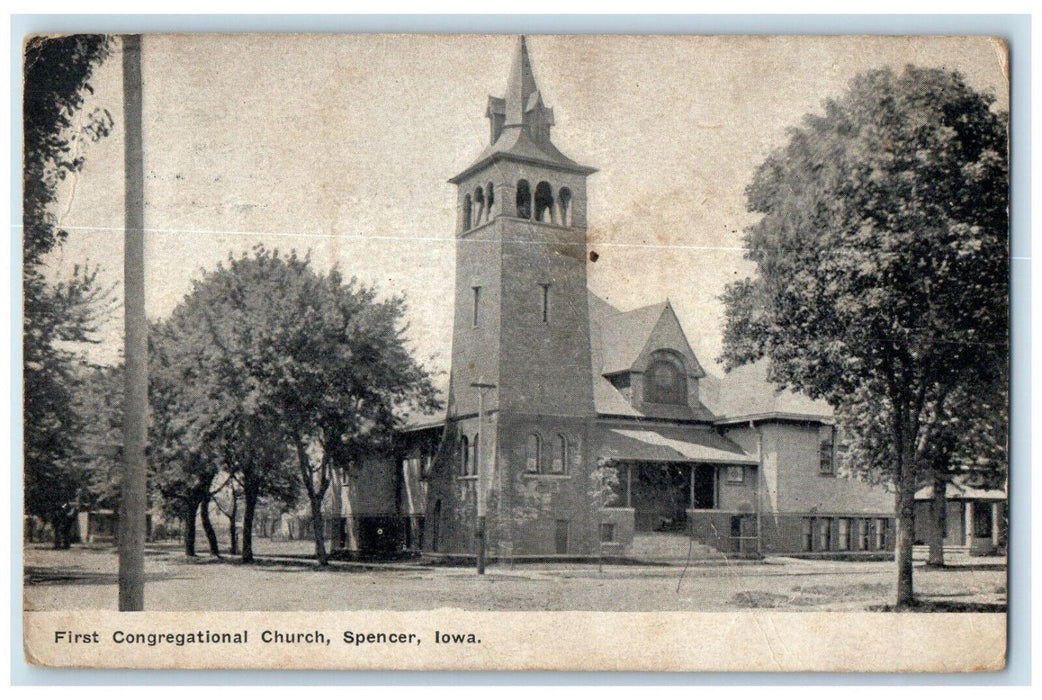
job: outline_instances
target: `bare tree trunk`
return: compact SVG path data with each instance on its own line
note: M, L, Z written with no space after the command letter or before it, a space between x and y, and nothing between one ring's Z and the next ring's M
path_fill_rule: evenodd
M328 564L328 555L326 551L324 539L324 526L322 512L322 502L323 498L320 496L310 496L311 516L314 534L316 559L320 565L324 566Z
M230 547L230 552L233 556L238 554L238 541L236 524L238 500L234 491L232 491L232 500L230 514L228 515L229 521Z
M196 532L196 514L199 503L192 501L186 510L184 525L184 552L186 556L191 557L196 556L195 548Z
M220 556L217 536L212 524L209 511L210 498L207 492L202 498L200 506L200 511L203 528L208 543L210 554L216 557Z
M62 524L63 518L60 513L52 517L52 523L54 544L53 549L58 550L63 549L62 530Z
M943 545L946 528L946 491L947 481L940 472L935 472L932 487L933 491L929 509L928 537L929 553L927 564L931 566L941 567L945 565Z
M896 609L901 610L914 606L913 572L913 560L914 498L916 482L914 460L909 458L910 450L906 450L906 445L901 445L904 453L899 469L898 487L896 497L896 526L895 559L897 571Z
M253 527L257 501L259 496L257 488L248 484L244 487L244 522L242 536L242 550L241 559L242 563L251 563L254 559L252 543Z

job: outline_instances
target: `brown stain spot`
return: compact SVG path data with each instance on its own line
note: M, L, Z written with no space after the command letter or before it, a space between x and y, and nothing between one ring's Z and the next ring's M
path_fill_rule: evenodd
M598 260L600 256L599 255L596 251L592 250L589 253L589 258L590 262L594 263Z

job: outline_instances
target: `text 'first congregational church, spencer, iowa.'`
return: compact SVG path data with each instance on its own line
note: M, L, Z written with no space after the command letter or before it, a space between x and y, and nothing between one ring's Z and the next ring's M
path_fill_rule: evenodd
M334 512L340 511L335 543L352 550L412 550L449 555L474 554L479 485L484 487L489 557L565 555L683 556L692 545L700 556L789 552L875 552L893 549L893 497L887 490L835 474L833 429L825 406L791 394L779 394L762 380L763 367L744 368L719 381L705 374L668 300L628 311L618 310L587 290L587 177L596 171L567 158L550 141L555 114L544 102L534 77L524 38L516 47L505 96L489 98L490 143L471 166L450 180L458 187L453 345L447 413L413 421L404 432L398 455L365 459L339 486ZM619 480L611 504L596 494L601 465L614 469Z

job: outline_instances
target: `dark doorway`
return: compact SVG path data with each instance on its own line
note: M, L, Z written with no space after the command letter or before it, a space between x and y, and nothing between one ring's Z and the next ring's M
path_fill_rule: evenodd
M686 526L687 516L686 512L690 502L690 477L692 466L683 464L650 463L633 467L632 480L632 506L635 512L635 529L644 532L683 532Z
M692 507L696 509L711 509L715 508L715 469L712 467L706 467L693 467L694 472L693 477L693 499Z
M568 541L569 521L565 520L557 520L555 531L555 552L558 554L568 554Z

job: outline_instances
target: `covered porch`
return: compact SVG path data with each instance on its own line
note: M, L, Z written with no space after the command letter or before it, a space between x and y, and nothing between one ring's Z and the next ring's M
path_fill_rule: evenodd
M635 556L646 554L651 558L681 558L692 550L693 539L703 548L704 552L759 552L757 500L758 458L746 453L736 444L709 430L676 428L636 429L611 428L607 432L604 453L617 472L618 480L612 505L601 511L601 540L619 545L622 552Z
M975 487L958 482L946 484L943 541L945 547L957 550L965 549L970 555L983 556L1005 551L1008 530L1007 497L1004 490ZM930 530L933 526L932 509L932 488L924 487L917 492L915 498L915 544L924 545L928 544Z

